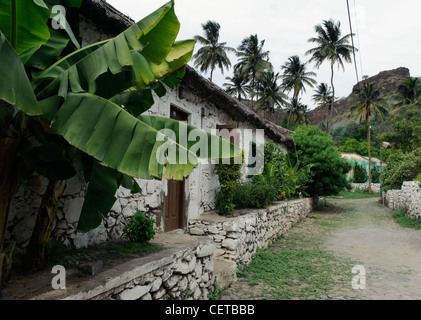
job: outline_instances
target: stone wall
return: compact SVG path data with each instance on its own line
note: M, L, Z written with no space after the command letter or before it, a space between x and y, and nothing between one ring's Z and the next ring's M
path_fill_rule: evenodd
M367 189L368 191L369 184L367 183L352 183L351 185L352 187L351 192L355 192L357 188L358 189L363 190ZM372 192L375 193L380 193L381 184L379 183L372 183L371 186Z
M383 201L384 205L393 210L401 209L402 208L406 210L406 213L417 218L419 220L421 220L421 181L413 181L411 182L404 182L402 186L401 190L390 190L383 193Z
M248 264L258 248L266 247L272 239L279 235L288 231L294 223L307 216L312 210L318 206L318 199L311 199L307 198L298 200L278 202L272 206L265 209L255 210L247 210L243 214L236 217L225 217L214 214L203 215L200 219L189 220L189 234L194 235L211 236L214 240L216 245L215 258L234 262L238 265Z
M4 299L12 299L16 296L20 299L43 300L207 300L209 293L215 290L214 257L215 245L212 239L207 238L173 234L160 234L151 243L164 245L166 249L144 257L131 260L125 263L99 273L90 278L66 278L66 290L52 290L48 284L43 288L38 288L41 293L36 292L32 293L25 289L25 295L18 296L22 288L37 288L37 282L41 282L47 275L32 279L22 279L23 283L13 283L6 288L3 293Z

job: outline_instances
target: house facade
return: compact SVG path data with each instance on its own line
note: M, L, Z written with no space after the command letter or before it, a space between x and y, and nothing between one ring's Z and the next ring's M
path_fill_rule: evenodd
M138 209L156 221L155 228L157 232L167 232L186 229L190 219L198 219L202 214L217 209L216 193L219 187L218 177L215 173L215 164L210 162L200 162L190 175L182 181L154 180L136 179L143 193L132 195L129 190L122 187L116 193L116 201L108 216L104 218L99 228L86 233L77 232L77 223L83 203L86 186L83 176L82 166L76 162L75 164L78 169L78 175L66 181L66 188L60 205L56 223L53 233L53 237L63 243L77 248L90 246L121 237L124 226ZM244 151L246 160L253 156L251 152L255 140L244 139L246 131L252 133L257 138L260 131L260 142L272 141L286 153L294 149L295 145L290 135L291 132L268 121L226 93L216 85L198 74L195 70L187 66L185 75L181 83L171 90L167 87L167 95L161 98L154 95L155 105L144 114L176 119L211 133L217 133L220 128L244 138L235 140ZM115 36L135 22L103 1L85 0L80 11L80 32L83 46ZM35 221L37 205L44 189L32 190L21 188L16 197L10 218L9 239L14 238L21 250L26 246L31 236L30 232ZM248 167L243 164L242 173L245 178L248 174Z

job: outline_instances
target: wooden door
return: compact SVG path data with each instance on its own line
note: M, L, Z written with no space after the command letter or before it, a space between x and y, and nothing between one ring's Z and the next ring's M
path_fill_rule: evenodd
M165 230L166 232L178 229L184 227L185 198L185 179L182 181L169 180L168 183L167 195L165 207ZM187 122L188 118L188 114L174 107L170 107L170 118L180 121Z

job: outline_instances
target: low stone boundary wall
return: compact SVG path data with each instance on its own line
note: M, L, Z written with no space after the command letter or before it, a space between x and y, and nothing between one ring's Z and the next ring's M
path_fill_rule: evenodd
M419 220L421 220L421 181L413 181L411 182L404 182L402 186L401 190L390 190L383 193L383 201L384 205L393 210L401 209L402 208L406 210L406 213L417 218Z
M3 299L60 300L207 300L209 293L214 291L215 276L214 271L214 257L215 245L212 239L207 238L173 234L159 234L151 243L163 244L167 249L144 257L131 260L125 263L99 273L92 277L79 279L75 277L66 280L66 290L52 290L51 283L44 283L43 293L39 293L34 296L25 291L27 296L20 295L14 288L20 288L37 287L37 283L46 278L52 278L53 276L42 275L34 279L23 279L21 283L10 283L3 293Z
M357 188L358 189L362 189L360 190L368 189L369 185L368 183L352 183L351 185L352 187L351 192L355 192ZM381 184L379 183L372 183L371 186L372 192L375 193L380 193Z
M192 220L189 221L188 230L191 235L211 236L216 244L215 258L234 262L238 265L248 264L258 248L266 247L273 238L289 230L294 223L303 218L315 208L318 206L318 199L305 198L297 200L279 202L272 206L265 209L247 210L246 214L235 217L226 217L215 214L202 215L200 219Z

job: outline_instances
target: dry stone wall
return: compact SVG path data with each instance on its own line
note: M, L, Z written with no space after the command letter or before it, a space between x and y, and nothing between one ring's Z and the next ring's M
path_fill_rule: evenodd
M318 199L312 199L306 198L297 200L279 202L269 208L258 210L247 210L246 214L235 217L223 217L215 214L202 216L200 219L189 220L189 234L199 236L211 236L215 242L216 246L215 257L218 259L235 262L238 266L249 263L252 257L256 252L258 248L266 247L272 239L279 235L288 231L292 226L296 222L307 216L318 204Z
M351 185L352 187L351 192L354 192L359 189L360 190L368 190L369 184L367 183L352 183ZM372 192L375 193L380 193L381 184L379 183L372 183L371 186Z
M384 193L383 194L383 201L384 205L393 210L401 209L402 208L406 210L406 213L417 218L419 220L421 220L421 181L413 181L411 182L404 182L402 186L401 190L390 190Z

